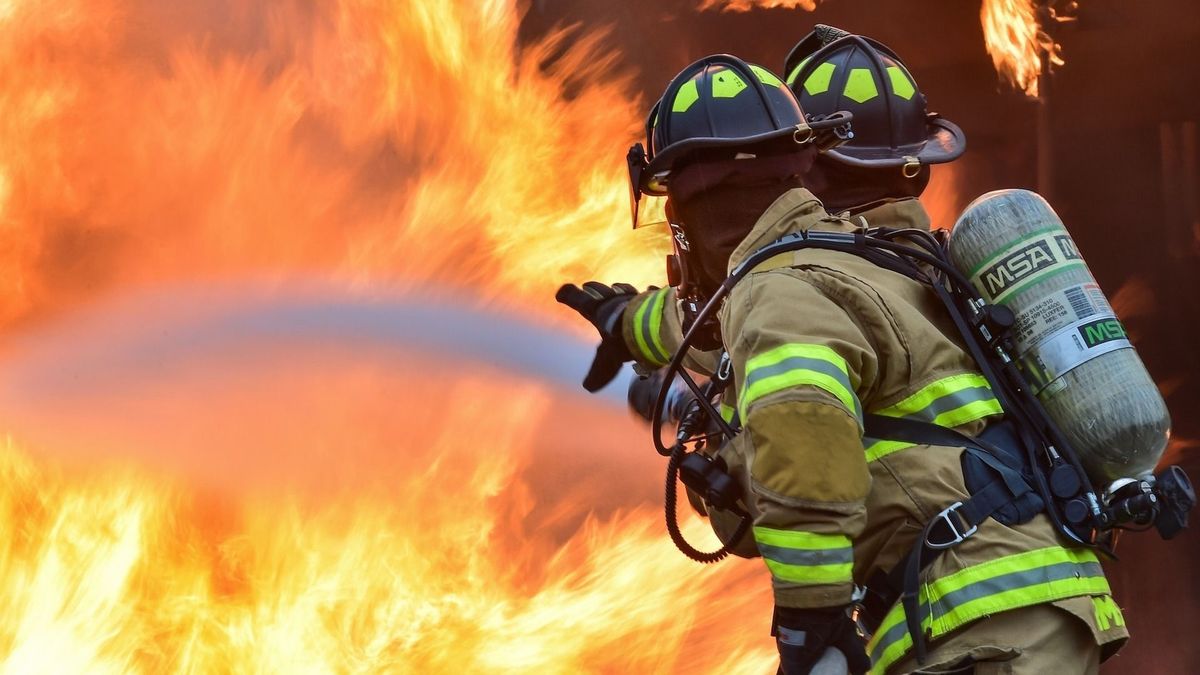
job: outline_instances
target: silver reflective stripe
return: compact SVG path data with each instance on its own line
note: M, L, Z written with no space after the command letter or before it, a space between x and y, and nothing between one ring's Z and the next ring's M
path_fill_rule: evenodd
M1028 587L1047 582L1080 577L1095 577L1104 576L1100 563L1083 563L1066 562L1057 564L1008 574L979 581L944 595L933 605L937 615L947 614L956 607L985 596L998 594L1012 589Z
M748 374L743 391L748 391L757 383L767 378L798 370L808 370L826 375L839 382L850 395L855 405L854 413L860 420L862 416L861 406L847 375L836 365L827 360L797 356L792 356L770 366L756 367Z
M938 398L921 410L914 413L911 416L926 422L932 422L941 414L955 410L967 404L994 399L993 393L989 387L976 387L968 389L957 391Z
M982 579L956 590L947 593L934 603L934 618L947 615L968 602L1018 589L1029 588L1052 582L1085 578L1103 578L1103 570L1098 562L1064 562ZM888 647L905 637L908 632L907 623L901 620L879 637L871 654L872 661L877 662ZM930 605L924 598L924 590L918 614L922 617L930 617ZM928 625L923 625L923 629L928 629Z
M793 549L758 543L757 548L764 558L791 565L812 566L853 562L853 548L806 550Z

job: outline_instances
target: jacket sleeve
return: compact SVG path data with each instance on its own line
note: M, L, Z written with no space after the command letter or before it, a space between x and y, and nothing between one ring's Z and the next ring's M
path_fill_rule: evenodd
M729 342L738 391L737 409L743 424L755 519L752 535L772 577L778 607L814 608L848 604L852 595L853 541L865 528L865 500L871 483L862 442L862 406L858 395L876 378L877 357L865 335L840 304L825 295L795 270L785 269L749 275L730 298L724 334Z
M667 287L660 289L646 291L636 296L627 306L622 322L622 334L627 347L636 360L643 365L652 368L664 366L668 363L681 344L683 337L682 321L675 288ZM714 372L719 358L719 351L705 352L693 349L683 363L688 368L709 376Z

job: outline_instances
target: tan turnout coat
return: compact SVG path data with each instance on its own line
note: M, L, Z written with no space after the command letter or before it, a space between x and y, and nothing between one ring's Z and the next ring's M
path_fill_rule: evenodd
M720 311L723 340L734 366L734 380L722 403L722 414L739 418L743 433L717 451L743 485L755 527L738 548L743 555L761 555L770 571L776 604L791 607L827 607L849 603L854 583L862 585L877 571L889 571L908 553L925 523L950 504L967 498L960 466L961 448L925 446L862 437L862 412L919 419L975 435L1002 412L936 297L924 285L850 254L810 249L783 254L759 266L733 289ZM975 631L992 643L998 638L979 627L986 616L1049 604L1086 626L1097 644L1112 652L1127 637L1122 616L1094 554L1064 545L1043 513L1027 524L1010 528L990 518L975 535L938 557L922 575L921 619L937 658L986 657L988 646L961 639ZM810 192L798 188L783 195L762 216L732 255L729 270L783 235L809 229L851 231L863 225L929 228L928 216L916 200L893 201L849 220L830 216ZM663 365L681 342L680 320L672 289L639 294L626 311L623 332L632 352L647 366ZM876 672L899 672L911 645L901 608L894 605L867 646ZM727 514L710 513L715 530L728 537L736 520ZM707 371L712 355L695 354L688 366Z

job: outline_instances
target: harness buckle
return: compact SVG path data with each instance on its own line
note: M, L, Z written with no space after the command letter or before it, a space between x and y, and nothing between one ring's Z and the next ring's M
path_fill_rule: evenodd
M971 526L964 531L960 531L960 527L951 516L963 507L963 502L959 501L946 508L936 515L927 530L924 539L924 543L929 549L942 550L950 548L959 544L977 532L978 525ZM945 523L952 535L950 541L934 542L930 540L934 525L940 520Z

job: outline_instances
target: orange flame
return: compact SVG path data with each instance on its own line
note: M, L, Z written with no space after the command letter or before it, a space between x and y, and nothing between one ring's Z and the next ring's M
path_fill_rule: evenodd
M1043 59L1052 67L1065 64L1060 55L1060 47L1039 24L1034 0L984 0L981 9L981 18L987 49L999 74L1011 84L1033 98L1039 95L1038 80L1043 70Z
M1002 78L1032 97L1038 97L1038 79L1043 69L1043 58L1052 66L1064 65L1060 47L1039 24L1034 0L983 0L980 13L987 51L992 58L995 68ZM747 12L757 8L769 9L774 8L816 10L817 0L702 0L699 10L718 9L722 11ZM1051 8L1050 17L1057 21L1068 21L1069 17L1056 15Z
M36 466L12 443L0 454L0 531L6 543L0 559L0 652L13 672L331 672L454 672L494 670L505 672L766 672L773 654L761 630L731 630L729 624L753 613L765 617L758 565L727 565L707 573L674 551L652 509L617 511L602 519L580 516L595 504L571 493L550 504L534 503L536 472L553 473L533 434L568 434L548 422L564 411L540 385L509 381L501 387L486 373L440 382L444 392L437 399L398 395L400 385L335 358L323 373L323 387L284 388L258 374L242 383L276 397L278 407L311 411L301 440L286 450L302 464L334 433L347 433L336 462L311 465L327 484L345 477L348 462L374 457L361 471L407 479L394 483L358 478L328 499L279 497L266 487L200 491L143 471ZM214 426L206 460L218 462L289 435L274 410L254 411L274 419L246 438ZM394 403L430 425L406 445L404 425L387 422ZM253 421L223 409L220 418L238 428ZM159 402L154 404L169 418L192 418ZM692 519L688 535L703 542L703 524ZM370 434L345 424L349 419L370 424ZM250 396L217 406L246 406ZM104 425L92 424L89 431L106 436ZM107 410L125 405L99 402Z
M516 1L469 2L346 0L315 11L306 3L211 2L165 8L135 0L67 1L53 4L12 0L0 17L0 218L6 244L0 251L0 322L11 323L110 289L188 279L317 271L353 282L399 286L445 283L476 288L492 298L548 298L560 279L598 277L645 284L659 279L664 242L631 245L620 146L636 137L644 110L627 93L627 79L613 73L613 57L596 49L602 35L560 31L518 50Z
M236 356L199 368L200 385L162 363L163 382L78 403L17 389L0 412L12 440L1 450L0 659L18 672L195 672L262 671L765 672L775 659L764 625L769 594L759 563L733 563L708 571L682 558L662 535L658 508L632 496L621 508L588 515L605 498L628 491L629 476L603 476L598 496L587 472L561 476L561 455L533 455L537 431L565 438L580 427L547 427L548 410L568 397L539 385L515 383L458 355L423 370L412 365L346 364L321 353L276 362L278 376L234 377L259 360ZM563 32L518 48L518 2L340 0L334 3L222 1L169 4L139 0L0 0L0 261L0 327L9 339L107 296L184 281L331 279L376 291L450 285L469 288L492 305L551 307L552 290L564 279L659 280L665 236L646 243L630 232L620 147L636 137L644 110L598 45L601 35ZM371 384L379 372L413 372L412 379L380 390ZM249 476L298 473L295 483L244 485ZM369 475L356 487L331 488L356 469ZM635 443L609 421L604 440ZM704 524L685 521L689 536L704 542ZM129 330L162 331L152 316ZM19 358L6 340L5 369Z

